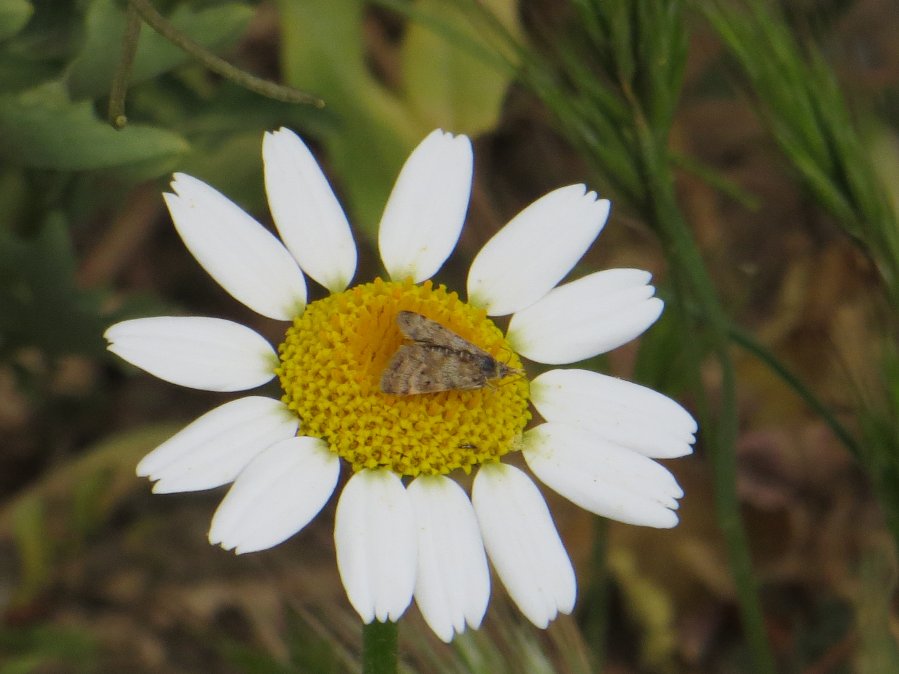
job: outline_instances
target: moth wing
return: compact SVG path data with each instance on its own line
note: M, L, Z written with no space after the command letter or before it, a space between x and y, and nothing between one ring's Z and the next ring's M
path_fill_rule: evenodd
M428 344L456 351L465 352L480 356L490 356L486 352L439 323L417 313L409 311L400 311L397 316L397 324L401 331L408 339L424 344Z
M385 393L397 395L411 395L453 390L477 389L485 386L486 378L475 362L469 359L461 359L455 353L423 343L400 346L381 375L381 390Z

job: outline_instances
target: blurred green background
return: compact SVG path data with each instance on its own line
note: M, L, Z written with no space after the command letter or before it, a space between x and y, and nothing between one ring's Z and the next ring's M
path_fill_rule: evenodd
M278 342L284 327L243 309L205 276L174 233L160 195L175 169L203 178L269 225L261 174L261 134L284 125L311 144L350 216L361 252L357 282L379 275L375 228L394 179L408 152L434 127L472 136L476 176L466 231L438 280L462 289L468 263L483 242L523 206L557 186L583 181L614 202L611 222L574 274L621 265L650 269L668 308L645 338L590 364L677 397L697 415L701 429L695 457L669 463L686 492L677 529L657 531L606 523L552 496L551 508L579 575L578 610L540 632L512 608L497 582L483 629L444 646L425 626L413 605L400 625L401 666L411 672L898 672L896 582L899 533L899 138L899 13L891 0L640 0L496 0L268 1L156 0L154 6L181 35L250 74L319 96L325 107L275 101L213 72L144 24L124 102L129 123L117 131L106 120L113 79L122 59L127 3L108 0L0 0L0 674L39 672L358 672L361 631L338 580L331 535L333 505L301 534L273 550L238 558L206 543L206 529L221 492L150 497L148 482L133 476L138 459L188 421L226 399L169 385L131 369L105 353L101 332L121 318L170 313L233 317Z

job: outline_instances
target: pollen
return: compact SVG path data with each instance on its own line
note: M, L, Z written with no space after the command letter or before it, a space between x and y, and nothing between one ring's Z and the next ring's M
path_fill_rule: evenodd
M530 417L528 402L529 389L526 377L517 373L473 390L454 390L401 396L382 393L380 381L385 368L405 340L395 320L400 311L411 311L436 321L512 368L521 368L520 360L507 343L500 329L487 318L484 310L461 301L456 293L431 283L389 282L377 279L309 304L293 323L279 347L280 363L277 372L284 393L283 402L300 417L299 433L323 439L335 453L347 461L355 471L385 467L400 475L445 474L460 468L468 474L475 465L493 461L520 447L522 433Z

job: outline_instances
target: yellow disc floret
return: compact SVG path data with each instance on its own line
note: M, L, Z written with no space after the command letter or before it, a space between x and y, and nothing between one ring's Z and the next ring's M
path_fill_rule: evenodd
M382 372L405 340L395 320L399 311L411 311L436 321L513 369L522 367L518 357L508 346L500 330L487 317L483 310L465 303L442 285L373 281L309 304L289 329L279 349L281 364L277 371L284 393L283 401L300 417L300 434L321 438L356 470L385 467L401 475L444 474L460 468L468 473L474 465L491 461L518 447L523 429L529 419L527 379L517 373L474 390L456 390L401 396L381 392Z

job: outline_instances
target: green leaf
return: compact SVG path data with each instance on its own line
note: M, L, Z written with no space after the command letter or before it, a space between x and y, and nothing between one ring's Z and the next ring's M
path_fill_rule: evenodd
M362 29L363 8L361 0L336 0L330 3L304 3L291 0L279 0L278 5L284 39L283 56L286 79L301 82L311 90L327 98L330 105L334 96L345 97L350 93L372 95L359 89L370 88L374 85L367 71L363 49L364 43Z
M121 131L114 130L106 123L97 118L89 102L73 103L65 99L56 84L44 86L15 96L0 96L0 136L4 139L0 149L0 156L11 162L31 167L72 171L124 167L130 167L145 175L157 175L170 169L188 149L187 141L174 133L154 128L130 125Z
M58 68L49 63L21 57L4 52L0 56L0 93L13 93L32 88L38 84L52 79L58 75Z
M66 81L73 98L93 98L108 94L120 53L125 20L121 5L113 0L92 0L86 18L86 35L78 55L69 68ZM254 13L251 7L238 3L227 3L200 9L183 4L178 6L169 18L172 24L199 44L213 51L219 51L233 45L244 32ZM143 25L130 79L133 84L148 80L187 62L190 57L153 30Z
M32 621L26 621L26 626L4 626L0 631L0 651L4 656L0 666L0 674L33 674L37 672L86 672L96 671L96 644L88 635L74 628L61 628L43 624L31 625Z
M26 346L35 347L52 356L75 353L98 355L104 351L100 336L106 321L99 316L99 296L78 289L75 278L76 262L67 230L60 217L48 221L33 240L18 239L6 230L0 230L0 348L7 352Z
M20 577L12 602L26 604L33 601L36 595L46 591L59 572L59 566L72 562L72 549L85 543L85 522L78 519L86 514L91 518L90 528L95 528L110 518L136 487L134 467L142 457L174 433L178 428L169 424L158 424L110 436L102 441L84 449L74 458L59 464L37 480L27 485L0 505L0 533L6 538L13 534L19 559ZM0 653L7 654L13 652L59 658L78 652L77 661L82 661L89 653L76 650L74 642L62 647L65 642L62 635L45 639L39 630L15 635L0 627ZM85 493L85 485L102 485L102 490ZM40 671L61 671L55 668ZM84 671L97 671L87 667Z
M881 672L897 671L899 667L899 651L891 626L891 606L890 597L894 596L896 585L895 575L889 560L893 551L887 551L886 546L880 546L864 553L860 564L861 570L857 599L856 628L860 640L856 671L862 674L877 674ZM836 638L830 643L836 643Z
M0 41L5 40L19 32L29 21L35 9L28 0L3 0L0 3Z
M212 134L197 139L194 144L195 152L187 157L179 169L212 185L241 206L255 213L266 212L264 194L261 152L263 134L257 128L249 131L232 131L227 134Z
M288 83L303 90L314 92L326 101L332 124L318 139L326 149L328 165L341 180L337 189L348 197L348 208L358 229L373 240L380 215L398 173L410 151L436 126L456 132L480 133L495 124L510 75L502 70L498 56L492 62L481 38L465 19L465 14L444 7L445 3L430 2L414 13L414 18L428 19L428 27L410 22L403 53L405 80L402 91L391 91L371 74L363 48L363 4L360 0L338 0L328 3L278 1L282 21L283 69ZM512 26L514 11L509 0L495 0L493 9Z
M326 3L279 0L278 7L281 14L283 70L287 81L301 90L314 92L325 100L333 117L330 132L324 132L320 140L326 147L329 164L342 180L340 191L347 195L349 210L357 226L369 237L374 237L378 220L395 178L409 152L431 129L425 124L417 122L398 98L373 79L368 72L362 49L362 3L358 0L336 0Z
M51 560L53 553L52 546L47 535L45 505L37 498L22 499L12 513L12 529L19 557L20 577L17 584L17 601L23 602L34 598L38 591L47 585L52 564Z
M416 15L427 16L427 25L421 20L412 21L407 30L402 52L405 97L414 113L431 128L440 127L459 133L478 134L493 128L497 123L505 94L514 74L512 68L485 49L482 36L477 33L470 20L471 10L459 10L456 5L438 0L426 0L415 4ZM507 0L494 0L486 3L493 14L500 18L510 33L516 37L520 31L516 18L516 4Z

